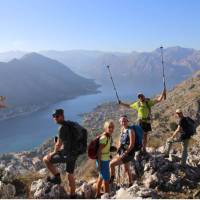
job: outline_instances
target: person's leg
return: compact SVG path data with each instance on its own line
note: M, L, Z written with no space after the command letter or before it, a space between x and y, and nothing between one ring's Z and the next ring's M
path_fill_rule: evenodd
M74 174L68 174L68 178L70 190L70 196L73 197L75 196L75 181Z
M143 147L142 148L143 152L146 152L146 149L148 137L148 133L146 132L144 132L143 141Z
M43 162L44 162L48 170L55 176L59 173L58 171L51 161L51 155L50 154L48 155L43 158Z
M119 165L123 164L123 163L120 156L118 156L114 158L110 163L110 176L113 177L115 176L115 167Z
M100 175L99 176L97 180L96 187L96 197L99 198L101 194L101 190L102 182L103 181Z
M129 185L130 187L133 183L133 178L130 168L130 163L129 162L125 164L124 165L125 173L127 173L129 181Z
M105 181L104 179L104 193L109 193L110 192L109 185L109 181Z
M67 160L66 165L66 171L68 174L68 179L69 183L70 191L71 198L75 197L75 181L74 172L76 160L75 156L73 159L73 157L69 160Z
M188 155L188 151L189 139L185 139L187 140L183 140L182 143L182 154L181 165L184 167L186 164L187 157Z

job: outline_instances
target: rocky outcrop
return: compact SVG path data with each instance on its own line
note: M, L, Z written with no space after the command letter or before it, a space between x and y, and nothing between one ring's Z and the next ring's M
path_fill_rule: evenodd
M67 196L67 195L63 187L59 185L54 185L42 179L37 180L39 181L34 181L31 185L30 191L33 197L33 198L38 199L55 199L66 198Z
M10 184L11 183L5 184L4 182L0 181L0 198L3 199L11 199L15 197L16 193L16 189L14 185Z

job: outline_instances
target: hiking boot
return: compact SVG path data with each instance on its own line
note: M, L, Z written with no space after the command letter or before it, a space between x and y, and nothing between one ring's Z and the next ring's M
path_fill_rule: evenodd
M61 174L56 175L52 177L48 176L50 177L46 177L48 178L46 179L48 183L49 182L55 184L61 184L61 180L60 175Z

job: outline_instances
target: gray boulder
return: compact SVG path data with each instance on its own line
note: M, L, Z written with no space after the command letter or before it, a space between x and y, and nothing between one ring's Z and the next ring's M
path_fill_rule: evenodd
M15 186L9 183L10 184L6 184L1 181L0 182L0 198L3 199L10 199L14 198L16 193L16 189Z
M38 180L33 182L31 185L30 191L33 197L33 198L38 199L48 199L46 198L54 199L65 198L67 195L63 187L59 185L56 185L49 183L42 179L40 179Z

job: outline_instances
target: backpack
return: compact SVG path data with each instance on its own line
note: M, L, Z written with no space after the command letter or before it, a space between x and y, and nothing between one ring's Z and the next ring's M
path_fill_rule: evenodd
M99 135L89 143L88 148L88 157L91 159L97 159L97 155L99 147L99 140L102 135ZM107 141L106 146L108 142L108 138Z
M139 151L142 147L143 141L143 131L141 127L142 126L136 125L132 125L130 126L129 127L129 128L134 130L135 134L135 145L134 147L135 151Z
M150 98L145 98L145 102L147 107L149 111L148 119L151 119L151 106L149 104ZM141 103L139 100L138 102L138 106L140 109L141 105Z
M187 122L188 126L188 130L187 130L189 135L191 136L195 134L196 132L196 130L197 126L195 122L192 118L188 117L186 117Z
M71 137L72 143L75 148L73 149L73 153L77 154L75 155L80 155L86 153L87 149L87 137L88 133L86 129L76 122L68 121L67 122L67 123L69 126L71 134Z

